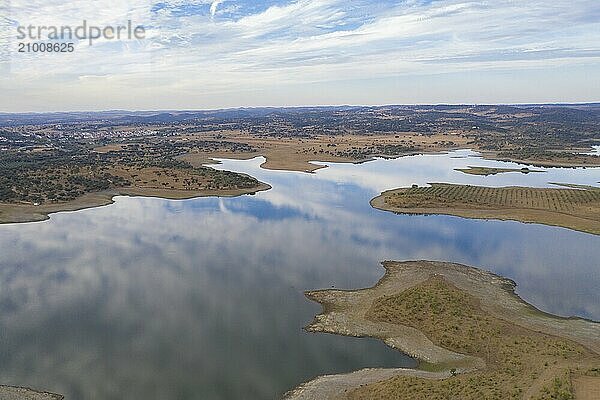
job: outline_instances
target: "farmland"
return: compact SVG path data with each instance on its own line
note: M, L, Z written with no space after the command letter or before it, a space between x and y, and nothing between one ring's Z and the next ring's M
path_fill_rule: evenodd
M493 188L487 187L436 183L428 187L418 187L404 188L388 191L372 200L371 204L376 208L403 214L444 214L470 218L512 220L558 226L600 235L600 189L593 187L584 187L572 185L568 188L537 188L515 187Z

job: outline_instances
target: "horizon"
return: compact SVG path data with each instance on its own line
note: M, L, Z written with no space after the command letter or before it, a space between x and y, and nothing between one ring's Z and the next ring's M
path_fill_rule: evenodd
M136 113L164 113L175 112L179 113L210 112L241 110L283 110L306 109L335 108L374 108L397 107L472 107L492 107L496 106L517 107L535 107L554 106L558 107L579 106L591 106L600 105L600 100L596 101L584 102L557 102L535 103L419 103L387 104L343 104L321 105L276 106L243 106L223 108L187 109L128 109L66 110L32 111L6 111L0 110L0 115L37 114L58 114L81 113L115 113L119 112Z
M472 0L409 0L405 1L337 0L129 0L116 4L110 0L80 2L10 0L0 5L0 109L4 112L68 112L118 109L135 110L207 110L241 108L335 106L342 104L521 104L594 103L600 90L600 10L594 0L555 1L551 4L538 0L520 4L507 0L484 3ZM53 41L50 28L66 27L73 29L83 25L89 26L89 36ZM126 24L143 28L143 36L112 38L105 34ZM26 47L46 43L69 45L72 51L45 53ZM36 35L22 39L23 27L32 27ZM92 26L103 30L93 37Z

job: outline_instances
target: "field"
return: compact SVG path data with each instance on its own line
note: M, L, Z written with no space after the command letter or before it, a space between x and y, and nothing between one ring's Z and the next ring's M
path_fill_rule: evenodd
M374 337L420 360L418 370L371 369L330 377L320 377L299 387L289 395L287 399L391 399L440 400L519 399L538 400L563 399L588 400L587 393L600 388L600 324L575 318L558 318L535 309L514 294L515 282L481 270L451 263L424 261L398 262L389 261L384 263L386 274L374 287L355 291L327 290L308 292L307 296L323 305L323 310L306 329L312 332L323 332L362 337Z
M377 208L399 213L414 214L445 214L471 218L513 220L559 226L600 235L600 188L572 186L572 188L537 188L515 187L494 188L464 185L442 184L433 184L429 187L415 187L398 189L386 192L372 200L372 205Z

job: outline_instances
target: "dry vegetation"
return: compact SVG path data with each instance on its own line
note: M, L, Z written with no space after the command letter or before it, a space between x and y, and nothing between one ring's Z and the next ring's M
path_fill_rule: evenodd
M472 218L506 219L560 226L595 234L600 234L600 189L593 187L582 187L564 188L558 189L515 187L494 188L464 185L442 184L433 184L429 187L420 187L404 188L386 192L372 201L374 207L399 213L418 214L446 214Z
M290 170L304 172L312 172L324 167L310 163L310 161L337 162L360 162L371 159L376 156L385 157L394 157L422 152L434 152L459 148L467 145L467 138L460 135L444 134L426 135L415 133L404 133L400 135L358 135L348 134L335 136L323 135L292 137L285 137L257 136L237 131L200 132L189 137L201 138L207 141L230 143L237 143L253 150L244 152L240 150L195 148L189 154L179 158L194 165L199 165L209 162L211 158L246 158L261 155L265 157L266 161L262 166L267 169L278 170Z
M440 277L435 277L396 295L383 297L375 301L368 316L372 321L412 326L422 331L435 343L450 350L479 357L485 360L487 365L485 370L455 376L442 380L429 380L421 378L397 376L391 379L357 389L347 396L352 399L399 399L403 398L422 399L520 399L544 372L550 370L555 371L548 389L542 389L536 399L573 399L569 371L570 367L576 368L580 360L591 356L590 352L580 345L570 341L532 331L491 316L482 310L477 299L458 289Z
M380 339L390 346L411 355L420 361L418 369L368 369L347 374L319 377L296 388L285 399L349 399L478 400L483 399L570 400L592 400L600 390L600 324L576 318L560 318L541 312L523 301L514 292L516 283L491 273L457 264L427 261L394 262L388 261L383 263L387 273L374 287L357 290L324 290L308 292L307 296L323 305L323 310L306 329L312 332L325 332L360 337L372 337Z

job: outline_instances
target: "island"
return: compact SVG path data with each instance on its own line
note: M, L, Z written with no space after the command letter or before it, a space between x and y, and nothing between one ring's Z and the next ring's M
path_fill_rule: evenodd
M596 235L600 234L600 188L589 186L563 184L564 188L488 187L442 183L433 183L426 187L415 186L387 191L372 200L371 204L374 208L401 214L442 214L477 219L513 220L528 223L537 223L567 228Z
M485 176L495 175L503 173L518 172L524 174L545 172L540 170L533 170L527 167L519 168L500 168L488 167L474 166L470 166L466 168L458 168L454 170L472 175Z
M463 400L496 399L567 399L588 400L600 384L600 323L577 318L563 318L547 314L526 303L514 293L516 285L513 281L482 270L454 263L426 261L394 262L383 262L386 274L374 287L360 290L323 290L307 292L307 297L321 304L324 309L305 330L312 332L320 332L359 337L374 337L420 361L417 369L367 369L347 374L317 377L286 394L286 400L313 399L441 399L458 398Z

